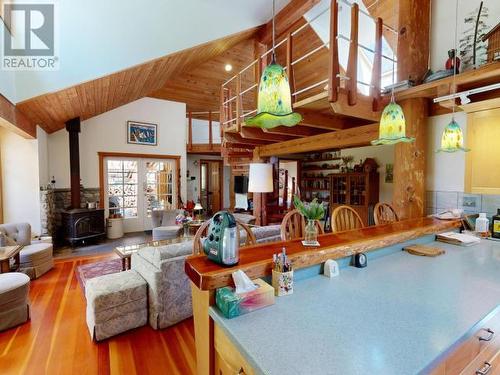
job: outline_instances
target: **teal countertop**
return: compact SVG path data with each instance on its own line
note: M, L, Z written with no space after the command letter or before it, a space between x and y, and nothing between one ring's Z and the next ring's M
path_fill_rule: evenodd
M377 257L369 258L368 267L363 269L348 267L342 269L338 277L330 279L321 275L296 280L292 296L276 297L276 304L233 319L225 319L215 307L211 308L210 315L223 330L258 373L269 375L294 374L395 374L399 375L425 373L443 358L476 325L500 308L500 243L482 239L481 244L471 247L462 247L436 242L430 243L446 250L446 254L435 258L414 256L400 250L404 244L399 245L392 253Z

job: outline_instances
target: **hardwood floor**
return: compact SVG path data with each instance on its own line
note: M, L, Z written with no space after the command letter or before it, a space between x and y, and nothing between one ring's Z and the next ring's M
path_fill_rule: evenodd
M193 321L189 319L167 329L155 331L148 325L115 337L101 343L91 342L85 319L85 298L76 277L75 270L78 265L114 258L114 255L101 255L92 257L76 258L56 261L55 268L37 280L32 281L30 293L31 303L31 321L25 324L0 333L0 375L13 374L142 374L194 374L196 366Z

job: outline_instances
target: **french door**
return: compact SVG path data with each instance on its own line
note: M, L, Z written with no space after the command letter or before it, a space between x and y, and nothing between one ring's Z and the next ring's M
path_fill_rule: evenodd
M103 191L104 206L109 216L120 214L124 219L124 232L130 232L148 230L152 229L151 213L152 209L174 209L178 207L178 160L174 159L110 156L103 157L102 166L104 187Z

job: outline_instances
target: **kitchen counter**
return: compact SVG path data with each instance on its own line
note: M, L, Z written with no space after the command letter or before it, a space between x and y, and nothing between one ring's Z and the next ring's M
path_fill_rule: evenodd
M342 268L339 276L331 279L319 275L295 282L293 295L276 298L275 305L229 320L224 318L215 306L209 309L210 315L256 372L269 375L294 374L409 374L426 373L444 358L465 336L472 328L500 308L500 242L482 240L481 244L471 247L462 247L436 242L431 243L446 250L446 254L435 258L416 256L400 251L370 260L367 268L359 269L352 267Z

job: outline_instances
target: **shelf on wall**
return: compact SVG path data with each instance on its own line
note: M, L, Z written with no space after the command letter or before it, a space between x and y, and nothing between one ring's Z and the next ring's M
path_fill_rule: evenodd
M316 167L314 168L308 168L302 169L302 173L310 171L329 170L332 171L338 170L337 171L341 169L337 168L326 168L320 167L316 168Z
M337 157L333 158L328 158L312 159L308 159L301 161L305 164L306 163L312 163L324 161L336 161L341 160L341 157Z

